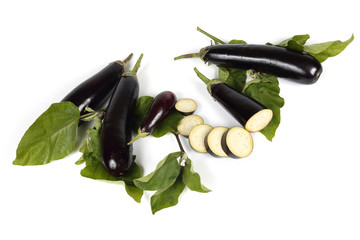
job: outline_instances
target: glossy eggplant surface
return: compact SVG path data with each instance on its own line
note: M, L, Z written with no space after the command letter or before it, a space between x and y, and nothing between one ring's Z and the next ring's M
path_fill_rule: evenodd
M252 98L248 97L224 83L211 84L211 95L232 115L236 120L250 131L255 132L259 131L266 127L270 121L272 117L272 111L261 104ZM251 126L249 130L248 126Z
M200 52L201 58L205 61L216 65L220 67L225 67L245 69L251 69L255 71L272 74L279 77L291 79L299 83L308 84L316 83L322 72L322 67L320 62L307 53L288 49L281 47L269 45L243 44L224 44L222 45L214 45L203 48Z
M133 149L132 145L127 143L131 140L131 118L134 112L139 92L139 84L137 78L133 76L123 76L117 86L113 95L110 100L103 124L101 140L102 150L102 163L109 173L114 176L121 176L130 168L133 161Z

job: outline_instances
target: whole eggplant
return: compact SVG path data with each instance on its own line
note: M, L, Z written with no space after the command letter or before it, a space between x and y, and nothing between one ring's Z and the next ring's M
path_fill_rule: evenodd
M84 114L85 110L87 106L95 110L98 110L103 107L109 99L112 94L122 75L125 71L125 66L127 62L131 59L132 55L131 53L126 60L122 61L115 61L109 64L104 68L100 71L91 77L80 84L75 88L60 101L62 102L69 101L75 104L79 109L81 114Z
M111 175L116 176L120 176L126 173L132 165L133 159L133 146L128 144L131 139L131 119L135 109L137 100L139 93L139 84L137 79L136 72L139 67L143 55L141 54L133 70L123 74L109 102L103 123L101 139L102 159L101 159L104 166Z
M199 53L193 54L188 54L177 57L176 59L192 57L199 57L204 61L222 67L245 69L250 69L259 72L268 73L282 78L286 78L302 84L313 84L318 80L322 72L322 67L320 62L310 55L304 52L294 50L290 50L283 47L268 45L246 44L221 44L219 45L212 45L201 49Z
M156 96L153 101L145 118L139 127L137 136L128 144L130 144L140 138L145 137L152 133L161 123L174 109L177 100L176 96L173 92L169 91L163 91Z

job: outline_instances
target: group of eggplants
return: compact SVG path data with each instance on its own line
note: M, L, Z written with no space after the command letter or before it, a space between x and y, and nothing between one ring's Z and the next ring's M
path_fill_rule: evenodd
M127 65L133 57L131 53L125 60L112 62L99 72L76 87L58 103L53 103L44 113L40 115L24 134L17 148L13 165L42 165L65 157L79 147L82 156L75 164L80 165L85 163L85 167L81 170L81 175L93 179L124 183L126 191L135 201L140 202L144 190L155 191L150 201L153 214L162 209L176 205L179 197L185 187L197 192L209 192L210 190L201 184L199 174L194 171L192 162L185 152L180 140L177 126L183 115L175 109L176 95L170 91L164 91L155 96L139 96L139 84L137 74L143 55L139 57L132 70L128 70ZM207 84L207 88L212 97L224 107L244 127L250 118L263 109L272 109L272 120L260 131L271 141L280 122L280 109L284 104L284 99L279 96L280 90L277 78L286 78L300 84L313 84L318 80L323 70L321 62L342 52L353 40L353 36L346 41L334 41L317 44L305 45L310 35L296 35L277 44L268 43L263 45L249 44L242 40L232 40L227 43L197 27L197 30L210 38L214 42L198 52L178 56L174 60L198 57L206 63L218 67L219 73L217 77L211 80L206 77L195 68L196 74ZM146 176L142 176L142 170L138 163L146 160L135 161L136 157L133 153L133 141L146 136L162 137L168 133L174 135L179 145L180 151L171 153L159 162L155 170ZM85 129L88 136L77 145L78 129ZM138 133L134 139L133 132Z

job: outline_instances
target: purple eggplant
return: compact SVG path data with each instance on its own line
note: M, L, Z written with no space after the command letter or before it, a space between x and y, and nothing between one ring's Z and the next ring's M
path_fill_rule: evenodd
M91 77L80 84L64 97L61 101L69 101L75 104L79 109L81 114L85 114L85 109L87 106L95 110L98 110L103 107L109 99L112 94L122 75L126 71L125 66L127 62L131 59L132 55L131 53L124 61L116 61L111 63L100 71Z
M101 141L102 158L101 160L104 166L110 174L117 177L125 174L131 167L133 160L133 147L127 143L131 140L131 119L134 113L139 92L139 84L136 75L138 69L143 55L141 55L132 71L128 71L124 73L111 98L103 122Z
M318 80L322 72L322 68L321 63L312 56L304 52L294 50L290 50L283 47L269 45L245 44L223 44L219 45L212 45L201 49L199 53L187 54L174 58L176 59L198 57L204 61L218 66L219 67L223 67L254 70L258 72L268 73L280 77L289 79L301 84L313 84Z
M176 96L173 92L169 91L163 91L155 97L145 118L139 127L137 136L128 144L130 144L137 140L137 139L145 137L151 134L161 123L174 109L177 100Z

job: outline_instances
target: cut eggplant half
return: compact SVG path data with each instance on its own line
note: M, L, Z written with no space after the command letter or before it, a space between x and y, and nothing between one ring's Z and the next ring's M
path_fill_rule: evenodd
M183 99L178 100L175 105L176 110L180 112L181 113L186 116L189 115L193 114L196 111L197 107L197 103L192 99L187 98L183 98Z
M190 144L193 149L199 152L206 153L207 151L206 147L205 146L205 138L209 132L214 128L209 125L205 124L201 124L194 127L191 131L189 137Z
M241 127L233 127L225 133L223 135L221 143L222 143L222 147L225 153L226 153L230 156L236 158L242 158L246 157L252 152L253 146L253 140L251 134L245 129Z
M212 155L216 157L226 157L228 156L223 149L221 145L222 137L229 129L230 128L224 127L215 127L208 133L205 139L205 146L208 152Z
M266 127L272 119L273 115L273 113L271 109L263 109L256 113L247 121L245 125L245 129L251 132L256 132L260 131Z
M196 115L190 115L181 119L177 127L178 130L181 135L185 136L189 136L190 133L192 129L196 126L204 123L204 121L200 116Z

